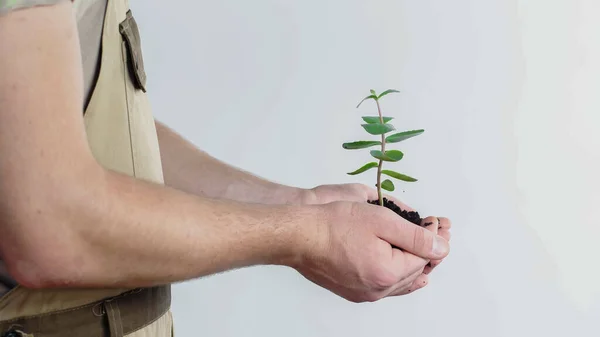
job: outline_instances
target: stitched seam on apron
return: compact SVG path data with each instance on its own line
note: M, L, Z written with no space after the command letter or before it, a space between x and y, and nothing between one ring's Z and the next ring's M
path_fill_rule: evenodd
M121 51L122 57L121 57L124 69L123 76L124 83L125 87L125 92L127 111L128 128L129 132L129 138L131 150L131 154L132 166L133 177L136 177L136 165L134 153L133 139L131 125L130 97L128 88L127 87L127 83L128 79L127 78L129 69L128 66L128 52L125 40L121 44Z
M22 286L18 285L17 286L13 288L6 293L5 292L4 296L0 297L0 304L4 303L8 303L10 298L16 293L17 289L21 287Z
M68 313L69 312L78 310L83 309L87 307L91 308L98 304L99 303L91 303L89 304L88 304L63 310L46 313L38 315L36 315L24 316L4 321L0 321L1 324L6 324L14 322L17 322L23 319L28 319L41 318L58 314Z

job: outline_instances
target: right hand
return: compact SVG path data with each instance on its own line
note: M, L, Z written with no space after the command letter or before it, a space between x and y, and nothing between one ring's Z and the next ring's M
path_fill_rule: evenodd
M293 267L309 280L352 302L374 302L386 297L405 295L427 285L427 275L422 273L430 261L443 259L449 252L448 242L437 234L438 226L420 227L407 221L389 209L365 203L334 202L329 204L319 206L323 211L315 225L306 227L304 245L301 249L301 258ZM436 218L428 218L424 221L438 223ZM392 248L392 245L402 249Z

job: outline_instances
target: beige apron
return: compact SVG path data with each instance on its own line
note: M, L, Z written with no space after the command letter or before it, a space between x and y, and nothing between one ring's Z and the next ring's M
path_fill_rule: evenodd
M129 9L128 0L108 0L103 33L100 73L84 117L89 144L96 159L105 167L134 177L163 184L163 180L158 141L154 121L146 93L146 78L138 29ZM170 310L170 285L149 289L61 289L31 290L18 286L0 299L0 336L110 336L160 337L173 335L172 318Z

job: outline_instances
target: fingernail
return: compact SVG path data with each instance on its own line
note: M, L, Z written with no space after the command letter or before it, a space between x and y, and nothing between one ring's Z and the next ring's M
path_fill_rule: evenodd
M436 236L436 237L433 244L433 250L432 252L435 257L446 257L444 256L448 254L449 249L449 245L447 241L442 237L440 236Z

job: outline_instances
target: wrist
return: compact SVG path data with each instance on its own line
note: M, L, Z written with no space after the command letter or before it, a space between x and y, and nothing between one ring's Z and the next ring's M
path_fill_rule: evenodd
M270 261L271 264L289 267L296 269L301 265L311 251L314 251L318 245L320 234L322 228L321 223L323 218L323 211L321 206L315 206L289 205L285 207L285 215L281 217L281 221L283 229L278 231L280 236L278 242L284 242L284 245L279 247L279 252L274 260Z
M285 186L278 186L273 194L274 198L273 203L284 204L298 206L315 204L314 200L316 196L315 195L313 189L308 189L295 187Z

